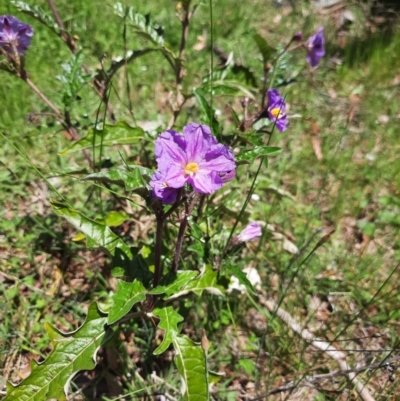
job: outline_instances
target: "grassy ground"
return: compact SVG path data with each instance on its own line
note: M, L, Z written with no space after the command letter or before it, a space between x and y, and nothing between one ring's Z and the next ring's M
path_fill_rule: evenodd
M269 167L263 169L244 219L264 221L266 225L261 243L249 245L236 259L238 267L255 266L262 277L264 291L311 331L346 352L349 365L368 364L399 356L400 299L398 293L400 254L399 221L400 169L398 134L400 126L400 33L395 26L390 32L366 23L366 17L358 5L349 6L356 19L347 33L338 34L339 9L315 13L304 3L295 10L277 6L271 1L238 2L226 0L214 4L214 43L252 71L260 87L263 68L252 35L256 30L274 46L287 43L294 32L302 30L307 38L319 25L324 25L327 39L327 55L314 75L297 65L304 65L302 53L294 53L282 61L274 82L287 97L291 125L284 134L274 133L270 144L284 148L280 155L269 159ZM87 251L82 243L71 241L77 233L51 211L49 200L54 194L31 165L39 169L78 210L85 210L91 217L101 217L113 209L126 210L134 222L124 224L118 232L133 243L152 247L155 225L140 210L105 193L99 194L75 173L61 176L57 173L87 168L81 154L61 157L57 153L71 144L49 117L40 117L33 123L27 120L27 114L49 111L23 83L1 71L0 97L1 101L0 129L14 146L3 141L0 151L0 206L4 215L0 222L0 377L17 382L29 373L29 359L44 359L51 349L43 326L47 321L68 332L82 324L88 303L94 299L106 304L115 285L110 274L110 262L101 251ZM185 331L197 341L203 326L215 347L211 349L210 362L212 370L226 372L214 398L228 401L263 394L293 380L337 370L336 363L307 344L250 296L222 300L208 294L200 304L190 298L180 309L186 315ZM76 394L70 399L107 400L135 391L140 396L163 390L164 384L152 384L150 374L154 371L174 387L179 387L169 354L162 359L152 357L154 327L137 323L124 329L113 345L103 351L96 373L81 374L74 383ZM175 79L161 55L149 54L137 60L114 78L110 100L118 120L165 127L171 116L169 101ZM106 54L105 65L124 53L123 27L112 11L112 3L100 8L93 2L68 1L58 5L63 19L72 28L85 55L85 63L93 69L100 67L99 58ZM60 84L55 78L71 55L63 43L52 38L50 31L26 15L18 14L9 3L0 5L0 14L8 13L34 25L35 33L27 66L33 80L60 106ZM191 26L187 46L188 67L183 86L184 93L200 85L210 66L210 18L208 4L200 4ZM270 399L339 400L357 399L352 387L342 377L322 379L315 386L272 395ZM166 41L176 50L180 43L180 23L175 17L175 4L165 0L156 2L135 1L136 9L164 29ZM244 188L248 187L256 168L239 167L238 179L227 187L221 216L213 220L216 250L219 229L227 228L240 207ZM370 369L359 374L377 400L399 399L398 386L386 369ZM72 115L82 128L95 120L100 101L88 86L82 92ZM214 100L227 136L234 128L228 103L241 114L241 96L215 96ZM139 150L125 147L105 151L113 163L121 163L119 151L130 161L139 159ZM189 99L177 123L177 127L200 116L194 99ZM128 48L143 48L144 42L128 31ZM46 8L45 0L36 3ZM302 252L297 257L294 246Z

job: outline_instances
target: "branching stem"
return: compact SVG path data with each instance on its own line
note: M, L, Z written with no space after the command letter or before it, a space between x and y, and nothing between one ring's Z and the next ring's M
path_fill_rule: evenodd
M192 212L197 202L201 195L200 193L195 193L189 205L186 199L184 203L185 205L185 210L180 222L179 230L178 235L175 253L174 252L174 257L171 269L172 272L176 273L178 269L180 256L182 251L183 242L188 222L188 219Z

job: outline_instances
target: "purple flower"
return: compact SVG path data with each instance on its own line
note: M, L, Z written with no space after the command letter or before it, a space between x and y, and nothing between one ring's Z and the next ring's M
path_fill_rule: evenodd
M309 64L313 68L317 66L320 60L325 54L325 40L323 34L323 27L320 27L315 35L310 37L307 42L307 51L308 51L306 59Z
M31 38L34 32L32 28L29 24L25 24L21 22L16 18L8 15L0 16L0 45L8 54L13 55L15 50L18 54L23 54L29 47Z
M150 184L153 189L153 195L166 203L172 203L176 197L176 189L184 187L187 183L191 185L197 193L211 194L223 186L224 180L219 174L232 175L232 171L236 168L233 154L228 147L218 143L216 138L212 136L209 126L191 123L183 128L183 135L173 130L167 130L160 135L155 144L155 154L158 165L158 170L153 176Z
M242 242L245 242L250 241L259 237L262 235L262 231L261 227L258 223L254 222L252 223L251 223L243 230L241 232L238 236L238 240Z
M284 100L276 89L269 89L268 92L268 101L269 99L268 108L268 115L271 121L275 122L275 124L279 131L281 132L285 131L289 122L287 118L286 111L286 104Z

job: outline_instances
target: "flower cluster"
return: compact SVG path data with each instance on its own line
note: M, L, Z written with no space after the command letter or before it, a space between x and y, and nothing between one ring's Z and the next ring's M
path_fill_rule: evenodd
M224 183L234 178L236 165L233 154L228 147L218 143L215 137L211 135L210 127L204 125L191 123L183 128L183 135L173 130L167 130L158 137L155 144L155 154L158 165L157 171L153 174L150 184L153 190L153 195L166 204L172 204L177 198L178 190L187 184L191 185L196 192L204 194L210 194L221 188Z
M20 21L15 17L7 15L2 15L4 16L0 16L0 47L8 54L12 56L16 53L19 55L23 54L29 47L31 38L34 32L31 26Z

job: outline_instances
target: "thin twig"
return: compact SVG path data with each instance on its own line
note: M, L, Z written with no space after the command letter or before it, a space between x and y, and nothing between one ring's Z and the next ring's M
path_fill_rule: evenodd
M62 120L62 114L58 108L44 95L28 77L27 76L24 80L39 97L53 110L56 115L57 119Z
M286 311L279 307L277 305L273 300L267 300L263 294L259 293L259 302L267 308L270 312L275 314L295 332L301 336L305 341L311 343L312 346L322 351L337 362L341 371L346 372L349 379L355 386L356 391L364 401L375 401L375 400L366 387L356 376L355 372L351 369L349 367L346 360L346 355L341 351L332 346L330 343L314 336L311 332L306 329Z

